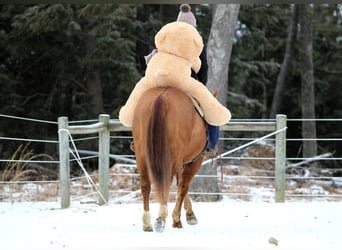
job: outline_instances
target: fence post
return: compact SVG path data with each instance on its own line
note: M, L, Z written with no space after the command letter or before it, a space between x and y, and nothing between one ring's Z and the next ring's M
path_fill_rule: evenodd
M105 128L100 131L99 134L99 161L98 165L99 173L99 190L103 197L99 197L99 204L102 205L106 203L107 203L109 196L109 162L110 140L110 135L109 124L110 116L105 114L101 114L99 117L99 121L104 123Z
M68 118L66 117L59 117L58 120L58 128L59 146L60 180L61 204L61 208L68 208L70 205L70 176L69 147L69 143L68 122Z
M286 152L286 115L277 115L276 118L276 128L277 130L284 129L284 130L276 134L275 157L275 202L284 202L285 200L285 189L286 185L285 178L285 174Z

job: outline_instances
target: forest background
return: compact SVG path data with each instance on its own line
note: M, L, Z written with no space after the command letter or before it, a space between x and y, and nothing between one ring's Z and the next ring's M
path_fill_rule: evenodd
M54 121L61 116L66 116L71 120L96 119L100 113L110 114L112 118L117 118L119 109L123 105L134 86L143 75L146 67L143 56L147 55L154 47L154 35L163 25L176 19L179 11L179 5L148 5L110 4L92 5L70 4L12 5L7 4L0 7L0 114ZM291 24L293 6L272 4L264 5L240 5L229 67L229 80L226 106L231 110L234 119L265 119L272 118L271 109L278 76L281 70L285 52L288 42L287 38ZM342 8L340 4L312 5L312 35L315 105L315 118L342 118L342 31ZM286 76L286 85L281 93L282 103L279 113L286 114L288 118L302 118L301 99L301 68L299 56L301 50L298 43L294 43L293 54ZM35 124L2 119L0 123L0 136L20 138L57 138L57 125L40 127ZM197 18L198 28L206 44L211 28L214 5L204 4L192 4L192 9ZM326 138L342 138L340 123L330 123L319 127L317 133ZM0 159L9 159L19 144L6 141L6 146L0 140ZM41 145L34 149L39 152L44 152L50 155L56 154L56 147ZM336 143L320 144L319 151L334 151L339 150ZM302 130L299 122L296 128L287 132L291 137L300 138ZM130 149L125 145L114 144L110 152L122 152ZM288 148L289 152L299 148Z

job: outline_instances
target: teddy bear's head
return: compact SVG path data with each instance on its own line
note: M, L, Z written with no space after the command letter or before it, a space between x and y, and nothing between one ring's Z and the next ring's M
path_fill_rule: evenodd
M172 54L185 59L191 63L193 68L196 72L199 70L201 63L199 57L203 49L203 41L201 36L195 27L187 23L175 21L167 24L161 28L161 30L156 34L155 39L155 43L158 51Z

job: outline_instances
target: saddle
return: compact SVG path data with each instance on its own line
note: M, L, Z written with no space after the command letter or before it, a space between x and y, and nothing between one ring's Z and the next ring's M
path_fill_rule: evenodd
M197 111L200 116L204 119L204 114L203 110L200 105L200 104L196 98L192 96L190 96L191 101L192 101L196 111Z

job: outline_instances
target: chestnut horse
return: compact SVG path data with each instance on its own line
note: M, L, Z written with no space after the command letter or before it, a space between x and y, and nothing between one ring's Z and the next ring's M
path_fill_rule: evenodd
M202 152L206 145L206 126L204 121L199 115L195 109L191 99L184 93L176 88L166 87L156 87L147 91L139 101L135 112L132 129L134 147L138 170L140 175L140 181L144 210L142 219L144 231L153 231L150 219L149 206L149 197L151 189L151 184L154 184L160 205L159 215L154 225L154 229L158 232L162 232L165 227L165 221L168 214L167 204L169 199L170 186L174 177L176 177L178 182L178 190L174 209L172 215L174 228L182 228L182 224L180 219L182 203L184 202L184 208L186 212L187 223L192 225L197 224L197 220L193 211L188 192L190 183L193 177L200 169L203 159Z

